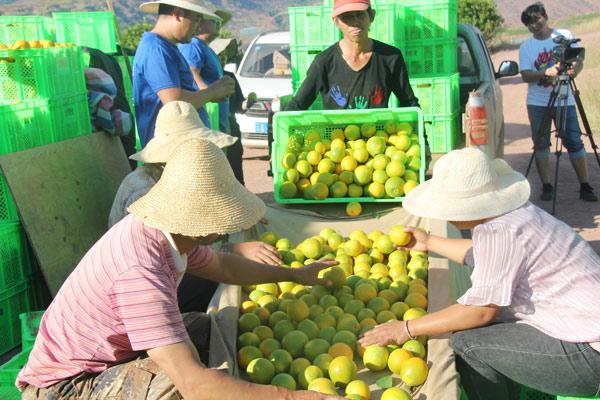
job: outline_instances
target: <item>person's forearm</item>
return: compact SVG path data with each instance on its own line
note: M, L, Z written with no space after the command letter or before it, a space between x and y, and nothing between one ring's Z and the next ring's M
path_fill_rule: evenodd
M545 71L524 71L521 73L523 81L527 83L536 83L540 81L541 80L546 78Z
M212 94L209 87L207 89L196 91L181 90L180 100L190 103L196 108L200 108L212 100Z
M497 308L484 306L468 306L460 304L455 304L444 309L410 321L408 323L409 330L412 336L420 336L424 335L431 336L480 327L489 324L494 318L497 312Z
M274 386L254 384L235 379L221 372L210 369L202 369L201 373L191 382L185 384L186 389L182 390L182 394L186 400L237 400L241 399L248 400L279 399L292 399L292 391Z
M467 252L472 246L472 239L454 239L441 237L430 235L427 241L427 247L429 251L436 253L460 264L464 263L465 256Z
M220 268L222 274L220 282L244 286L262 283L293 281L293 273L294 269L271 265L262 264L240 256L233 254L218 253Z

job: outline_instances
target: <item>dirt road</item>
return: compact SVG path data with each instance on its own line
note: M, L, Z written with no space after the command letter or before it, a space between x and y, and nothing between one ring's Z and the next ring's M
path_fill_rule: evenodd
M570 225L600 253L600 203L586 203L579 200L579 186L574 172L570 164L566 150L560 158L558 193L556 205L556 216ZM505 158L512 167L520 172L525 173L531 154L530 130L526 110L526 86L519 77L503 79L502 84L506 128L505 141ZM266 149L252 149L246 148L244 155L244 168L247 187L266 201L272 201L273 180L265 174L268 168ZM590 173L590 183L600 194L600 168L594 156L588 139L584 137ZM532 186L532 202L550 212L552 203L539 201L541 186L534 166L528 178ZM518 60L518 50L498 52L493 57L494 62L497 66L501 60ZM590 43L600 41L600 33L585 39ZM595 139L600 146L600 132L595 132ZM588 109L587 113L600 111ZM553 155L551 159L554 166L555 159ZM580 88L581 92L586 89ZM562 239L556 238L557 242Z

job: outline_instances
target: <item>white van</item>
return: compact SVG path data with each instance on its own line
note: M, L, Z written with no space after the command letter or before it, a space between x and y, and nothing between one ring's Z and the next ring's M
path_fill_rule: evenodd
M257 102L244 114L237 114L236 117L242 133L242 142L244 146L259 147L267 147L267 119L272 99L277 96L282 96L292 94L292 82L290 56L290 32L276 32L258 35L252 42L246 51L238 68L235 73L245 97L252 92L257 94Z

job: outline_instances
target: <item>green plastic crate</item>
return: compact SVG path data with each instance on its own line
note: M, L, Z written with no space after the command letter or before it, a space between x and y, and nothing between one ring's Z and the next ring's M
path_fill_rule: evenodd
M15 222L19 220L18 212L11 193L9 188L2 173L0 173L0 223Z
M292 79L293 84L300 84L303 82L307 75L308 70L313 61L316 56L329 47L324 45L318 46L293 46L290 48Z
M97 49L109 54L117 53L115 26L114 15L110 12L97 11L99 12L57 12L52 14L55 22L56 35L57 41L67 43L73 43L80 46L84 46Z
M132 79L132 75L128 73L127 66L126 67L125 57L121 55L115 57L119 64L123 76L123 80L125 95L127 99L130 104L132 111L133 109L133 92ZM134 56L129 56L130 67L133 68L133 62Z
M403 30L406 41L438 39L457 39L457 34L458 18L457 3L445 0L429 0L426 2L411 4L405 4L403 19Z
M211 129L219 131L219 103L214 102L210 102L205 104L205 108L209 116L210 126Z
M21 399L21 394L15 386L15 382L18 375L23 366L27 363L30 352L30 348L21 352L0 367L0 397L2 400Z
M23 283L28 276L31 270L29 266L27 249L25 236L22 226L19 222L9 222L0 224L0 292L8 289L13 286Z
M0 335L0 354L3 354L11 350L20 344L21 340L20 332L21 328L20 324L19 315L30 310L30 300L28 294L28 285L26 281L22 283L0 292L0 326L2 326L2 335Z
M52 134L53 142L57 142L89 134L92 132L88 103L87 98L87 93L81 93L49 100L49 115Z
M340 40L342 35L335 25L332 19L332 8L321 6L308 6L304 7L288 7L290 30L290 46L319 46L324 45L328 46Z
M459 142L459 136L460 132L459 125L461 113L450 114L450 115L435 116L428 115L424 116L424 124L430 150L433 153L446 153L454 149Z
M458 112L460 108L460 74L456 73L448 76L421 78L410 79L410 83L414 93L418 99L422 110L425 115L446 115Z
M82 53L79 47L62 47L62 48L6 50L0 50L0 102L8 102L16 100L27 100L37 98L50 98L86 91Z
M0 16L0 42L10 47L16 40L36 40L45 39L55 41L53 22L51 18L42 16Z
M52 134L48 116L49 115L48 102L45 100L30 100L14 104L8 104L0 105L0 119L2 122L0 125L0 154L6 154L48 144L53 142Z
M361 197L327 198L323 200L307 200L299 198L284 199L279 196L279 187L284 181L284 171L280 163L285 151L288 139L291 134L305 134L312 129L319 132L322 139L330 139L332 131L337 128L342 128L350 124L373 123L380 131L386 121L407 122L416 122L421 149L421 167L419 173L419 183L424 182L426 166L422 111L418 108L403 108L401 109L379 109L345 110L305 111L279 112L274 115L272 165L274 181L274 196L276 202L284 204L337 203L360 202L401 202L404 197L378 199L371 197Z
M435 76L453 74L457 72L457 50L458 42L456 38L453 39L445 39L414 41L408 42L403 52L409 75L412 78Z
M1 384L0 385L0 399L5 400L21 400L22 396L22 395L14 385L14 381L12 386L6 386L6 387Z
M21 334L22 350L28 350L32 348L35 342L36 337L38 332L42 317L45 311L33 311L29 312L23 313L19 315L21 323Z
M394 4L383 4L375 7L375 12L376 12L374 20L370 27L369 34L370 37L379 41L389 44L394 45L397 43L404 43L405 39L404 25L405 21L404 12L405 8L403 6Z
M445 115L452 114L459 111L460 107L460 74L456 73L451 75L410 79L410 83L414 93L418 100L424 115ZM394 108L399 106L399 102L396 96L392 93L390 96L389 107Z
M550 395L525 386L521 386L521 389L519 397L520 400L555 400L557 396Z

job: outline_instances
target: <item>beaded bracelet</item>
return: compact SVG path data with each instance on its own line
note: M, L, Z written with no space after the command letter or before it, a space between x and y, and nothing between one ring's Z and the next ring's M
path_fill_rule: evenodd
M408 320L405 320L403 325L404 331L405 334L412 340L416 339L416 337L413 337L410 332L408 328Z

